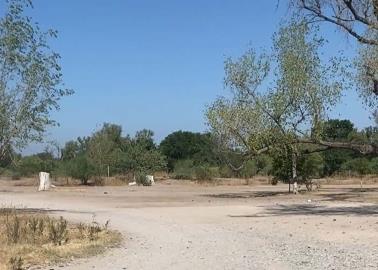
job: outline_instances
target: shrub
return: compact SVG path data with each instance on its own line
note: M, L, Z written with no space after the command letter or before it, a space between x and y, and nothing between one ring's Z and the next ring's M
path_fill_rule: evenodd
M204 165L205 166L199 166L195 168L195 174L196 180L201 181L208 181L213 179L213 175L211 169L208 167Z
M85 155L81 155L70 161L66 164L66 170L68 175L73 178L76 179L80 180L83 185L87 185L88 184L88 180L93 176L95 172L93 167L86 156Z
M244 166L241 171L241 176L244 178L251 178L257 174L257 169L258 171L257 165L255 160L248 160L244 165Z
M26 176L34 175L43 170L43 163L42 159L37 156L26 156L28 157L23 157L19 162L15 168L15 170L19 175Z
M87 232L88 238L90 241L94 241L94 240L98 239L98 235L102 230L102 229L98 223L94 221L89 225L87 227Z
M270 182L272 186L273 185L277 185L278 183L278 179L276 178L272 178Z
M110 221L108 220L103 227L99 225L99 223L94 220L93 220L91 224L86 225L82 223L78 223L77 228L79 233L79 237L82 239L86 238L90 240L91 241L98 239L99 235L102 231L107 231L108 229L109 223Z
M356 173L361 176L362 175L370 173L371 165L369 162L369 160L365 158L355 158L357 159L350 160L346 162L341 166L341 170L345 172L350 171Z
M68 237L67 221L62 217L60 217L60 219L56 221L52 220L49 221L48 226L48 236L50 241L56 245L62 245L63 242L68 242Z
M19 218L16 215L11 218L7 217L6 222L6 232L8 243L16 244L19 242L21 234L21 222Z
M324 164L323 157L318 153L314 153L312 154L306 155L302 157L299 163L299 174L302 178L307 179L314 178L318 178L320 177L322 173L324 168Z
M370 172L374 174L378 174L378 157L371 159L371 162L370 160L369 166Z
M144 172L138 172L135 174L135 178L138 185L149 186L152 184L151 182L147 181L146 175L148 175Z
M234 177L234 173L230 167L226 165L224 165L219 168L219 176L223 178L230 178Z
M14 180L20 180L21 178L21 173L17 171L13 172L12 171L11 179Z
M9 260L8 264L9 268L9 270L22 270L23 268L23 259L20 257L11 257Z
M103 177L99 176L96 176L94 179L94 185L97 186L103 186L105 185L105 181Z
M176 179L185 179L189 180L193 179L195 175L193 161L191 160L181 160L177 162L176 163L174 169L173 178Z

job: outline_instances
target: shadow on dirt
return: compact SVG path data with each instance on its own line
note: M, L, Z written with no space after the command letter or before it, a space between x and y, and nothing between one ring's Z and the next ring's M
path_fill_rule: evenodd
M261 198L266 197L281 196L288 195L290 194L286 191L246 191L244 192L230 193L210 194L202 195L206 197L219 198L231 199L246 198Z
M55 209L35 208L26 208L6 207L2 207L1 209L0 207L0 212L8 213L12 213L13 211L20 214L37 214L62 213L81 214L89 214L93 215L95 213L93 212L84 211L72 210L63 210Z
M299 192L304 195L308 195L318 200L325 201L338 201L361 202L378 202L378 188L360 188L356 187L352 188L335 187L329 188L325 187L316 192L312 192L308 193L304 189ZM206 194L201 196L224 199L237 199L260 198L282 196L290 196L294 195L287 192L289 191L244 191L242 192L230 193Z
M378 192L378 188L335 188L325 188L321 190L321 193L317 194L324 201L340 201L361 202L368 201L372 202L376 202L375 198L377 198Z
M289 205L279 205L272 207L265 208L265 211L257 214L251 215L230 215L230 217L261 217L284 216L304 215L327 216L336 216L340 215L347 216L378 216L378 205L355 206L331 207L313 205L305 204L293 204Z

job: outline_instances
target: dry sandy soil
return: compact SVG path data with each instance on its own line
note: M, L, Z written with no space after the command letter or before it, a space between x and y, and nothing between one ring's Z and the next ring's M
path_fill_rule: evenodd
M61 215L73 221L91 221L94 214L99 222L111 221L111 228L119 230L124 236L122 247L110 250L102 256L73 262L58 266L54 269L80 270L89 269L194 269L198 270L205 269L378 269L378 185L366 186L362 193L358 186L324 186L320 192L309 194L287 195L287 186L203 186L191 184L163 183L150 187L58 187L54 191L38 193L35 187L23 187L10 185L3 181L0 185L0 203L19 207L42 208L50 210L53 215Z

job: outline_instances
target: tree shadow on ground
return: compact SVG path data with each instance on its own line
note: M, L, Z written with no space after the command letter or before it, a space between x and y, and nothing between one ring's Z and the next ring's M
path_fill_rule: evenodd
M319 194L314 194L320 197L321 197L322 201L342 201L359 202L374 201L374 198L376 198L378 194L378 188L327 188L323 188Z
M219 198L233 199L244 198L259 198L266 197L281 196L288 195L290 194L286 191L243 191L245 192L229 193L212 194L208 194L202 195L206 197Z
M323 188L316 192L307 193L304 189L299 192L304 195L308 194L322 201L339 201L362 202L372 201L370 202L378 202L378 192L378 188L361 188L357 187L353 188L334 187L330 188ZM281 190L283 191L247 191L231 193L207 194L201 196L216 198L225 199L237 199L260 198L282 196L289 196L294 194ZM375 201L374 198L377 198Z
M1 212L6 213L12 213L12 212L20 214L36 214L63 213L82 214L94 214L94 212L85 211L73 210L65 210L55 209L35 208L25 208L7 207L0 207L0 214Z
M230 217L261 217L284 216L306 215L325 216L349 216L378 216L378 205L352 206L345 206L329 207L316 205L306 204L292 204L290 205L277 205L273 207L268 207L262 212L257 214L249 215L230 215Z

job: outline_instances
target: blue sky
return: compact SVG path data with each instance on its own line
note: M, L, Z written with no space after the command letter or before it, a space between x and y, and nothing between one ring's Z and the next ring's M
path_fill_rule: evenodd
M61 54L65 84L77 93L62 100L60 111L53 113L53 117L60 123L60 127L50 128L46 140L55 140L62 144L66 141L80 136L89 135L101 126L103 122L110 122L122 125L125 133L131 133L144 128L153 129L157 142L175 130L206 131L204 110L216 97L227 93L223 86L223 62L227 56L237 57L250 46L269 49L271 45L271 36L288 13L285 1L280 1L280 7L276 9L277 0L261 0L257 1L243 0L232 1L220 0L193 0L189 1L169 0L160 1L152 0L63 0L58 1L34 0L34 10L29 12L43 28L51 27L59 31L59 38L52 42L52 47ZM364 110L354 91L346 95L342 103L334 109L332 116L351 119L359 128L370 124L369 113ZM329 25L322 28L331 42L326 51L332 53L341 49L352 55L354 49L353 41L346 42L347 38ZM44 148L40 145L33 145L27 148L26 153L35 152Z

